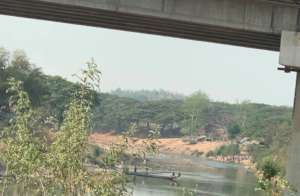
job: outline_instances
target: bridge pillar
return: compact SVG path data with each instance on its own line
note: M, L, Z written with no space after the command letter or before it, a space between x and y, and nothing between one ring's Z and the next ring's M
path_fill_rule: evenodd
M296 195L300 196L300 144L300 73L298 72L297 71L296 87L295 91L294 106L293 117L294 131L291 140L288 153L287 175L287 177L290 183L298 190L298 194Z
M281 70L288 72L293 71L297 73L296 82L293 113L293 128L294 128L290 143L289 144L288 154L287 171L287 178L292 186L298 190L297 196L300 196L300 32L282 32L280 52L280 58L279 63L285 67Z

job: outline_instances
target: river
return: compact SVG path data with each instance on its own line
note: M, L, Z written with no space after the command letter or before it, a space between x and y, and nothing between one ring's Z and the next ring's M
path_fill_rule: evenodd
M181 176L176 183L168 180L154 178L136 177L132 177L129 185L131 188L134 196L183 196L187 195L192 196L196 195L211 196L258 196L262 194L255 191L256 181L255 176L250 172L241 166L236 164L230 164L213 161L202 158L180 155L159 155L151 158L148 164L157 171L176 171L181 173Z
M161 154L149 158L147 165L155 171L175 171L181 173L181 177L176 182L164 179L140 177L129 177L129 184L128 182L129 191L132 191L133 196L261 196L262 194L255 191L256 183L256 179L254 175L240 165L224 163L208 160L204 158L184 155L171 155ZM13 193L5 195L19 195ZM14 187L10 191L15 192Z

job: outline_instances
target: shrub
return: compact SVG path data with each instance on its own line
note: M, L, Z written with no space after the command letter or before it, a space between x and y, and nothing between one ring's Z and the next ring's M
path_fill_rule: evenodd
M263 160L261 165L258 169L257 175L258 181L258 186L257 190L261 190L262 191L268 196L280 196L284 194L285 193L291 193L287 195L295 195L297 192L297 190L289 184L289 183L283 176L283 169L276 159L271 156L269 156Z
M269 180L274 177L278 175L282 172L282 169L278 162L277 162L270 157L267 157L263 162L261 167L261 171L263 172L264 179L265 178Z
M238 144L231 144L227 145L223 145L217 149L213 151L209 151L206 156L232 156L240 154L240 149Z
M228 132L231 139L235 138L235 137L241 133L241 129L239 125L235 123L231 124L228 126Z

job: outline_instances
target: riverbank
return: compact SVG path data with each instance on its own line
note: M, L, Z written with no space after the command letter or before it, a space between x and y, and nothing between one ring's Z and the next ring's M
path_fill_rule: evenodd
M161 139L157 139L157 144L161 153L165 153L183 155L187 155L204 156L210 151L211 151L215 150L223 145L228 144L228 142L224 141L207 141L199 142L195 144L190 144L183 141L183 138L163 138ZM89 142L98 146L102 148L107 148L113 143L120 141L122 136L111 132L107 132L109 133L95 133L90 135L89 138ZM136 138L132 138L129 142L134 145L138 146L143 143L146 139Z
M241 154L243 155L226 156L216 156L206 157L210 160L226 163L233 163L242 165L245 168L252 171L252 172L256 172L256 166L252 159L253 158L249 155Z
M198 156L206 157L208 152L213 151L219 148L223 145L229 144L229 142L221 141L207 141L199 142L195 144L190 144L183 141L183 138L163 138L161 139L157 139L157 144L159 148L160 153L164 154L185 155L193 156L200 157ZM207 157L210 160L226 163L232 163L239 164L248 169L255 172L256 171L256 167L252 160L251 156L245 152L241 152L241 154L233 156L211 156ZM94 133L89 136L89 142L100 147L105 149L109 147L110 145L119 141L123 138L121 135L110 132L105 133ZM146 139L137 138L133 138L129 141L132 145L137 146L141 145Z

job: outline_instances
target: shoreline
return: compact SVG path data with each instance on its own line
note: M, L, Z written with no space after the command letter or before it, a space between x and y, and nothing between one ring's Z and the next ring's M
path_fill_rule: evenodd
M204 156L210 151L211 151L215 150L223 145L228 144L228 141L209 141L199 142L195 144L189 144L183 141L183 138L158 138L160 139L156 139L156 142L160 152L165 153L176 154L181 155L181 154L185 155L198 156ZM122 136L120 134L116 134L112 132L109 132L105 133L94 133L89 136L89 143L96 145L102 148L108 148L112 143L116 143L120 140ZM130 144L137 146L142 145L145 140L146 139L136 138L130 138Z
M159 149L159 153L163 154L178 155L178 156L182 155L196 157L202 157L211 160L223 163L231 163L238 164L242 166L246 169L252 172L256 173L256 166L251 156L244 152L239 155L231 156L206 156L209 151L213 151L217 149L223 145L229 144L229 141L209 141L199 142L196 144L189 144L183 141L183 138L161 138L157 140L157 144ZM104 133L94 133L89 136L89 143L93 144L105 149L109 148L112 143L116 143L120 140L122 136L113 132L108 132ZM129 142L135 146L139 146L146 140L139 138L131 138Z
M255 173L257 171L255 163L253 161L252 157L249 155L236 155L234 156L216 156L206 157L207 159L219 162L226 163L232 163L237 164L242 166L246 169L251 171Z

